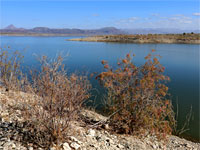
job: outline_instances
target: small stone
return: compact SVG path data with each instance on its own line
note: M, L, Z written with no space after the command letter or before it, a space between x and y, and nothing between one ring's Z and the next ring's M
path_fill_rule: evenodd
M100 141L101 137L100 136L96 136L96 140L99 141Z
M56 148L55 147L51 147L50 150L56 150Z
M110 134L106 131L104 131L105 135L109 135Z
M78 144L82 144L83 143L74 137L72 136L69 137L70 139L71 140L78 143Z
M33 150L33 147L29 147L28 150Z
M71 149L68 143L65 142L63 145L63 149L66 150L71 150Z
M108 130L109 129L109 125L107 124L105 124L105 129Z
M70 146L76 150L80 148L80 145L75 142L71 143Z
M96 132L95 134L95 130L91 129L88 130L88 135L91 136L95 136Z
M159 145L159 149L163 149L162 145L160 143Z
M152 145L153 149L157 149L157 146L154 144Z
M129 143L125 143L125 148L128 149L130 148L128 144Z
M117 148L122 149L124 148L124 146L120 144L119 145L118 143Z
M90 144L90 147L96 147L94 145Z
M112 135L113 140L114 139L117 139L117 136L116 135Z

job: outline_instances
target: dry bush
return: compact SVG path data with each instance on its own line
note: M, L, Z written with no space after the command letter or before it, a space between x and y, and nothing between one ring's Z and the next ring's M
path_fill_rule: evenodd
M20 65L22 61L23 57L18 51L14 51L14 52L9 51L9 49L5 49L0 48L0 85L4 87L8 90L10 89L14 89L16 90L21 88L22 84L22 80L21 80L23 77L22 73L20 69Z
M106 71L98 75L97 78L100 82L107 90L107 105L111 115L110 124L115 132L123 133L144 135L145 133L155 135L159 138L165 138L167 134L171 134L172 130L172 127L176 124L174 112L172 106L171 101L166 98L168 88L164 83L170 79L168 77L163 75L164 68L159 62L157 57L160 56L150 54L145 57L146 61L144 65L137 67L133 62L130 54L127 54L126 58L118 62L118 66L117 69L112 69L106 61L101 61Z
M39 72L37 71L31 72L32 79L32 83L27 87L28 91L33 93L33 94L38 96L31 102L26 105L24 109L26 110L24 114L25 118L38 130L45 133L45 140L49 142L48 147L54 143L58 144L64 140L67 136L69 123L77 118L77 114L81 107L83 102L90 97L88 92L90 88L90 85L86 77L82 76L78 76L74 74L67 75L62 64L63 59L59 56L56 61L50 62L48 60L45 56L40 60L41 64L41 71ZM42 143L39 144L42 145Z

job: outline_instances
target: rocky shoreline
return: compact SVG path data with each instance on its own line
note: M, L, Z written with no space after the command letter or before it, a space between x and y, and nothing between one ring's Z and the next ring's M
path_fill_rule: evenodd
M136 136L116 134L109 132L109 127L106 123L103 127L98 127L94 126L95 123L102 122L106 120L107 118L93 111L83 109L80 111L80 115L81 121L74 121L70 123L68 141L59 144L63 150L126 150L151 150L156 149L160 150L164 149L169 150L200 150L200 143L196 143L174 136L169 136L167 142L158 141L155 137L151 136L147 136L140 138ZM32 95L25 93L21 92L7 91L1 87L0 92L0 150L9 150L13 149L20 150L32 150L37 149L44 150L36 143L34 143L33 138L34 134L27 130L27 126L26 121L22 118L20 107L16 105L16 102L25 100L30 101L33 97ZM52 146L49 150L56 150L56 146ZM9 109L12 108L12 111Z
M157 34L139 35L108 35L94 36L82 38L66 39L69 41L78 41L97 42L111 42L128 43L141 43L139 44L146 43L164 43L173 44L171 43L178 44L200 44L200 34L192 34L186 33L188 34Z

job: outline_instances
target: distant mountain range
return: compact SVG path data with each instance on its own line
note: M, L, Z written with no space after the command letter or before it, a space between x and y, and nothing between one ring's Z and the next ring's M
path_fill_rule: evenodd
M0 33L8 33L25 34L63 34L80 35L99 35L104 34L102 35L111 34L125 34L125 32L119 29L112 27L107 27L99 29L71 29L67 28L59 29L53 29L46 27L36 27L32 29L18 28L17 28L13 25L9 25L9 26L3 29L0 29Z
M72 29L66 28L60 29L56 29L45 27L36 27L31 29L19 28L18 28L11 24L12 25L10 25L3 29L0 29L0 34L54 34L58 35L60 34L79 35L107 35L127 34L168 34L181 33L185 33L183 32L189 33L193 32L196 33L200 33L200 30L190 30L172 29L166 29L158 28L154 29L150 28L142 29L118 29L114 27L108 27L97 29Z

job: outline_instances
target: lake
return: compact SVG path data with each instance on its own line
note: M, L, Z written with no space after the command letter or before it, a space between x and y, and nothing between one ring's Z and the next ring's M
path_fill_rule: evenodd
M47 55L48 57L53 58L60 53L64 56L68 55L70 56L66 57L65 63L69 72L77 71L86 73L99 72L103 71L103 67L101 64L101 60L107 60L111 66L114 66L119 58L123 58L127 53L131 53L136 55L134 58L134 62L138 65L145 63L144 57L153 49L157 50L155 53L160 55L163 57L160 60L161 64L166 68L165 74L169 76L171 80L168 84L172 100L175 108L177 99L178 100L179 110L179 125L183 125L185 118L186 114L190 111L192 105L193 116L190 125L190 130L184 134L188 136L200 141L200 133L199 126L200 128L199 101L199 59L200 45L190 44L135 44L119 43L87 42L67 41L65 39L76 38L78 37L12 37L2 36L0 39L0 47L9 46L14 50L20 50L25 57L24 60L24 67L32 67L37 68L38 64L35 54L39 56L43 55ZM97 81L91 79L92 84L94 88L99 89L98 95L96 99L97 103L101 99L102 93Z

